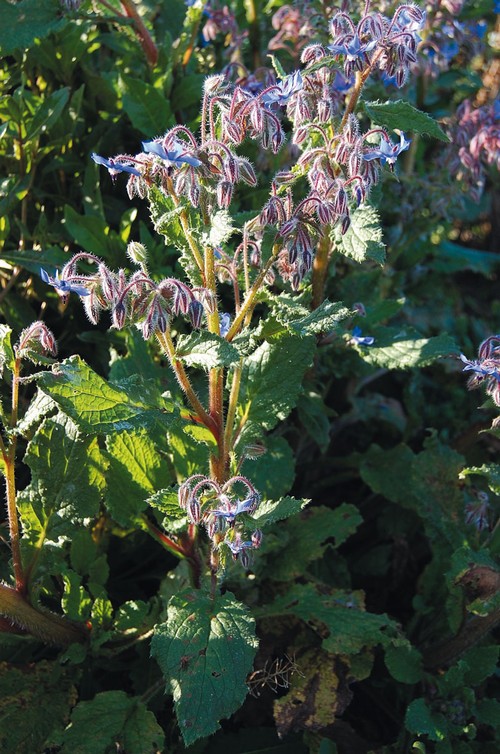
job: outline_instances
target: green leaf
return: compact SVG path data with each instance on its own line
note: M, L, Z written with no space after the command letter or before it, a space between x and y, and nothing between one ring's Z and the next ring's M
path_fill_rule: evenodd
M422 679L422 660L420 652L406 640L396 641L385 649L385 663L392 677L399 682L409 684L414 684L418 682Z
M108 238L109 232L109 227L104 219L95 215L79 215L70 205L66 205L64 209L64 221L65 227L74 242L80 246L89 253L106 257L110 256L110 246Z
M58 0L27 0L14 4L5 0L0 0L0 16L2 20L0 27L0 47L4 56L12 53L17 49L27 49L32 47L35 39L42 39L66 24L68 20L61 12L61 7Z
M358 352L364 361L378 368L393 369L403 369L427 366L440 358L446 358L459 355L460 351L453 338L445 334L423 339L412 327L407 327L398 331L393 328L385 328L380 336L376 335L374 346L367 347L357 347Z
M166 427L172 424L172 416L161 410L155 403L143 384L143 389L129 385L127 389L109 383L97 374L77 356L73 356L56 366L53 371L42 373L38 380L40 389L48 395L69 415L82 431L92 434L103 434L126 431L159 425Z
M159 452L158 445L151 436L151 432L145 429L139 429L134 431L109 435L106 439L106 457L109 463L107 474L106 506L115 521L124 527L133 522L147 506L146 500L156 489L165 487L172 481L169 469ZM163 450L167 450L166 441Z
M173 697L178 721L186 747L200 738L211 734L217 730L221 719L228 717L240 707L248 691L245 681L251 668L257 645L254 629L254 620L229 591L213 600L206 594L189 590L171 598L168 607L168 617L166 622L156 627L150 651L159 664Z
M474 715L478 722L493 727L497 732L500 718L500 701L493 698L487 698L478 701L475 706L475 715Z
M469 270L489 277L494 274L495 270L500 266L500 254L482 250L466 248L450 241L445 240L432 249L434 259L430 262L429 267L434 270L449 275L464 270Z
M295 460L293 451L286 439L278 436L268 436L264 438L265 452L260 456L254 459L246 459L241 469L241 473L251 479L263 498L274 500L286 494L292 487L295 477ZM272 473L268 473L271 467Z
M226 242L236 230L233 219L227 210L217 210L211 218L210 231L201 233L202 244L212 247L216 247Z
M0 374L6 366L9 371L13 371L15 358L11 342L12 329L8 326L4 324L0 324Z
M431 711L423 698L418 698L411 702L407 709L405 720L406 727L410 732L422 735L427 735L431 741L441 741L445 739L448 733L448 726L445 718L442 714Z
M303 338L285 336L276 342L261 344L253 354L244 360L241 378L239 414L255 424L259 424L265 429L270 430L281 420L285 419L295 406L302 387L302 379L305 372L311 365L315 350L315 338L311 336Z
M415 456L411 449L406 445L402 444L389 449L383 449L376 445L372 445L361 461L359 468L362 480L376 493L381 494L389 500L404 506L412 508L417 504L409 489L408 482Z
M122 76L123 88L123 107L133 126L145 136L151 139L163 134L174 124L174 118L170 106L169 100L153 86L140 79L133 78L129 76Z
M339 546L357 529L362 520L356 507L343 503L339 508L333 510L323 506L306 509L301 515L290 518L279 529L280 536L285 538L284 548L293 553L293 558L284 558L282 549L269 553L266 568L266 575L277 581L287 581L304 575L309 563L322 557L326 547ZM273 531L264 539L263 550L267 553L268 548L273 549ZM261 505L257 512L256 521L268 511ZM254 566L259 569L259 561Z
M145 754L164 750L164 734L155 717L139 699L129 697L124 691L106 691L97 694L91 701L80 701L72 711L70 723L60 738L61 754L102 754L118 747L129 754Z
M274 69L276 73L278 78L282 80L286 78L287 75L278 58L272 54L268 54L267 57L271 60L271 64Z
M165 515L162 525L165 530L173 533L185 528L187 521L185 511L179 505L177 489L161 489L156 492L147 499L147 503L152 507L158 510Z
M236 348L222 337L206 331L194 332L186 336L179 336L176 343L176 356L189 366L201 367L208 370L217 367L227 367L239 361L239 354Z
M491 675L495 675L497 668L500 651L499 645L491 645L489 646L480 646L472 648L463 656L463 660L468 667L464 675L464 680L466 684L473 686L477 686L485 680Z
M382 240L382 231L380 218L375 208L367 204L359 206L351 215L351 223L346 233L342 235L339 225L334 228L332 234L332 239L338 252L360 263L370 259L381 265L385 262L385 245Z
M23 537L39 550L48 544L54 547L60 546L61 538L72 536L75 526L89 522L97 515L105 483L104 477L106 469L96 438L92 437L81 437L65 416L58 419L45 419L30 442L24 460L31 468L32 476L30 486L18 494L18 504L23 525Z
M205 74L192 74L180 79L172 91L171 96L171 100L175 105L176 110L181 110L197 104L201 101L203 94L203 85L206 77ZM194 9L190 8L187 13Z
M372 120L374 124L385 127L391 130L396 130L409 131L421 134L426 134L445 142L451 141L440 126L432 117L412 106L409 102L401 100L383 103L377 102L364 102L364 108L366 112Z
M28 126L26 140L28 141L33 139L40 133L45 133L61 117L62 113L68 102L70 94L70 90L67 86L53 92L43 100L37 109L34 118Z
M356 654L364 647L371 647L379 644L386 645L391 642L391 636L397 632L397 624L385 615L364 612L361 595L356 592L345 592L341 590L333 590L329 593L324 590L319 591L313 583L295 584L286 594L279 597L272 603L259 609L258 613L268 618L274 615L293 615L303 620L323 638L322 645L325 650L337 654Z
M62 267L68 260L68 254L56 247L49 247L40 252L33 249L26 249L21 252L4 250L2 253L2 262L7 262L14 266L18 265L26 269L30 272L40 275L40 269L43 268L52 274L53 268L58 267Z
M266 500L261 503L256 514L252 516L252 520L257 528L263 528L280 520L286 519L298 513L306 507L310 501L303 499L297 499L288 496L274 502Z
M312 313L307 307L303 306L286 293L271 299L271 309L274 316L279 322L291 332L300 336L315 335L339 329L338 324L353 313L341 303L333 303L325 300Z
M36 663L24 663L18 667L5 662L0 662L0 691L1 705L0 728L0 749L3 754L32 754L46 750L45 743L54 730L65 723L74 700L76 691L69 671L62 668L58 661L53 663L46 660L40 660Z
M500 495L500 464L484 464L480 467L467 467L462 470L460 474L461 478L477 475L485 477L489 488L495 495Z
M300 395L297 407L300 420L308 435L318 446L322 452L325 452L330 442L330 434L331 424L329 416L332 412L325 404L322 397L318 394L312 391Z

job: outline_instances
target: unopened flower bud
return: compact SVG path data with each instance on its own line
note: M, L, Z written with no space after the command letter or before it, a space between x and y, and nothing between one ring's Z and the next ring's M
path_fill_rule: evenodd
M147 263L147 251L144 245L138 242L133 241L128 244L127 249L127 255L131 261L135 264L139 265Z
M125 305L123 301L119 301L114 307L112 311L112 319L113 325L116 329L120 329L124 327L126 316L126 309Z
M198 524L201 519L201 510L199 502L196 498L190 498L186 508L187 516L190 522L194 524Z
M195 329L199 329L201 325L204 311L203 306L199 301L193 300L190 305L188 314L192 325Z
M257 529L252 533L251 538L252 546L256 549L260 547L263 538L263 534L261 530Z

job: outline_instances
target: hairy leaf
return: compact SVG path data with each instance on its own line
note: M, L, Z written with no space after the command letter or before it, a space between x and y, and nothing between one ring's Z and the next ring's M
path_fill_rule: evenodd
M169 102L155 87L139 79L128 76L122 76L123 88L123 107L133 126L146 137L153 138L163 134L173 125L174 121Z
M382 240L382 230L379 215L375 208L368 205L360 205L351 215L351 223L346 233L342 236L339 225L335 227L333 233L333 241L338 252L360 263L370 259L381 265L385 262L385 246Z
M43 659L36 663L17 666L4 662L0 663L0 692L1 704L0 727L0 749L3 754L32 754L46 750L45 745L48 737L60 726L64 724L75 701L76 690L73 684L75 680L67 669L63 669L57 661L53 663Z
M376 102L365 102L364 107L365 111L376 125L383 126L391 130L397 129L404 131L410 131L421 134L426 134L445 142L451 141L436 121L426 113L419 110L413 106L408 102L401 100L394 101L382 103Z
M172 418L158 407L144 389L134 388L130 385L127 390L106 381L96 373L76 355L58 365L54 371L42 373L39 377L39 385L42 391L49 395L73 420L81 430L90 434L100 434L139 429L145 426L152 427L158 424L168 427Z
M295 406L302 387L302 380L304 373L311 364L315 350L315 339L311 336L303 338L285 336L272 343L265 342L249 357L245 359L241 377L239 413L247 419L269 430L286 417Z
M176 356L182 360L186 365L191 366L201 367L208 370L217 367L226 367L239 361L239 355L237 349L222 337L215 334L205 331L203 332L194 332L187 336L180 336L177 341L176 346Z
M380 336L376 336L374 345L367 347L358 346L358 351L363 360L376 367L390 369L403 369L427 366L440 358L447 358L459 355L460 351L453 338L445 334L423 339L413 328L407 327L398 331L393 328L384 328Z
M272 603L258 610L267 617L274 615L294 615L304 621L323 638L322 645L325 650L337 654L355 654L365 647L388 644L397 631L397 624L387 616L365 612L362 597L358 592L345 592L341 590L319 591L313 583L295 585Z
M0 0L0 14L2 21L0 28L0 47L4 56L10 54L17 49L26 49L31 47L35 39L42 39L68 22L61 13L60 3L56 0L24 0L20 3L13 4L5 0Z
M220 720L228 717L241 705L248 691L245 680L251 668L257 644L254 629L254 622L244 606L229 592L212 600L209 595L189 590L171 598L168 608L168 617L166 622L156 627L151 647L152 654L158 662L167 682L167 687L173 695L177 717L186 746L218 729Z
M153 754L164 749L164 735L154 716L140 699L129 697L124 691L106 691L97 694L92 700L79 702L72 712L70 723L57 742L62 745L61 754L103 754L108 751L115 751L119 748L129 754Z
M150 432L144 429L110 435L106 439L106 457L109 463L107 474L106 506L117 523L127 527L147 506L146 498L157 489L166 486L172 481L170 471L160 455L158 445L151 436ZM167 451L166 441L163 450Z

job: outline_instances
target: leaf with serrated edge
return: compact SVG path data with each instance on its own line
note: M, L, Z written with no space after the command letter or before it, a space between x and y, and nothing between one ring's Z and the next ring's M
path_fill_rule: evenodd
M360 263L370 259L381 265L385 262L385 246L382 240L382 230L379 216L375 208L368 205L362 205L351 213L351 223L346 233L342 235L339 226L334 227L333 240L338 251L348 257Z
M363 360L379 368L402 369L427 366L440 358L446 358L459 355L460 351L453 338L445 334L428 338L423 338L411 327L399 332L391 328L385 328L380 337L376 337L374 345L368 348L358 348L358 352Z
M101 754L119 745L121 750L131 754L140 754L162 750L164 745L164 735L154 716L139 698L132 698L122 691L106 691L97 694L92 700L78 702L71 715L70 724L61 736L62 749L60 754Z
M254 629L254 621L242 604L229 592L212 599L204 592L189 590L171 598L168 608L168 620L156 627L151 646L151 653L158 663L173 695L178 721L186 747L201 737L209 736L220 727L220 720L228 717L240 707L248 691L245 680L251 668L257 645Z
M257 513L252 518L252 522L259 528L263 528L277 521L285 519L300 512L310 501L306 499L297 499L288 496L276 501L264 501L260 504Z
M213 333L205 332L196 332L186 336L180 336L177 341L176 346L176 357L180 359L188 366L201 367L205 369L210 369L218 367L227 367L239 361L239 354L236 348L222 337Z
M316 339L312 336L301 338L284 336L276 342L261 344L251 356L245 359L241 377L240 396L240 412L247 417L247 420L259 424L265 429L271 430L280 420L284 420L295 406L302 387L302 379L314 356Z
M103 379L76 355L58 365L53 372L46 372L39 375L38 382L41 390L52 398L75 422L81 430L90 434L119 432L159 424L169 424L171 417L154 405L150 405L146 400L139 397L137 389L132 399L130 392Z
M397 129L405 132L410 131L421 134L427 134L445 142L451 141L436 121L426 113L421 111L414 107L408 102L401 100L394 101L382 103L376 102L365 102L364 107L365 111L376 125L385 127L391 130Z

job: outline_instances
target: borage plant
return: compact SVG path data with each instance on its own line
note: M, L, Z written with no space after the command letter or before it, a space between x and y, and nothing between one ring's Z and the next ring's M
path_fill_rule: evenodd
M379 644L396 656L402 652L415 662L415 652L390 618L365 612L362 593L339 589L324 595L310 580L262 606L251 589L264 551L279 582L300 575L283 567L283 559L295 557L272 532L275 522L300 513L308 501L287 496L294 478L291 446L275 431L297 405L305 377L313 379L317 348L336 342L338 355L375 346L373 335L362 331L363 304L331 302L325 296L332 258L342 255L359 262L383 263L384 248L378 214L370 199L384 174L396 171L399 156L410 148L409 130L447 140L436 122L406 102L363 103L362 90L372 74L384 74L402 88L415 61L425 13L415 4L400 5L389 18L367 4L358 18L339 10L330 19L330 40L303 47L302 68L287 75L275 60L275 72L240 78L237 64L205 80L199 134L181 124L143 144L139 153L92 157L114 177L127 173L129 196L148 200L155 228L179 253L176 273L162 278L149 268L147 249L136 241L127 246L133 270L113 270L92 252L78 252L57 272L42 269L41 276L64 299L77 294L93 324L108 310L113 328L124 332L106 380L75 356L33 376L39 390L20 422L17 411L22 357L48 364L55 351L54 339L43 323L34 323L11 350L8 329L3 330L3 366L12 376L12 411L5 415L2 451L6 473L15 588L1 586L1 611L16 627L54 644L73 644L64 657L71 663L80 664L89 644L93 656L124 651L152 634L151 651L164 675L135 700L118 691L103 691L75 708L70 725L55 743L71 748L86 716L111 707L124 718L120 734L126 751L134 751L133 724L158 748L164 734L143 705L165 686L173 695L179 726L186 746L211 733L244 702L257 646L254 617L311 615L331 628L322 650L342 657L352 679L366 677L366 664L350 662L351 656ZM107 568L103 543L113 534L123 536L146 532L182 562L151 605L129 598L116 609L106 589ZM329 534L339 546L361 522L354 506L343 504L328 515ZM273 164L277 169L262 207L255 211L252 191L258 184L257 171L239 146L254 141L265 182ZM30 484L16 496L14 461L19 436L30 438L24 460L31 470ZM418 340L423 365L453 349L449 339ZM59 601L65 617L55 614Z

